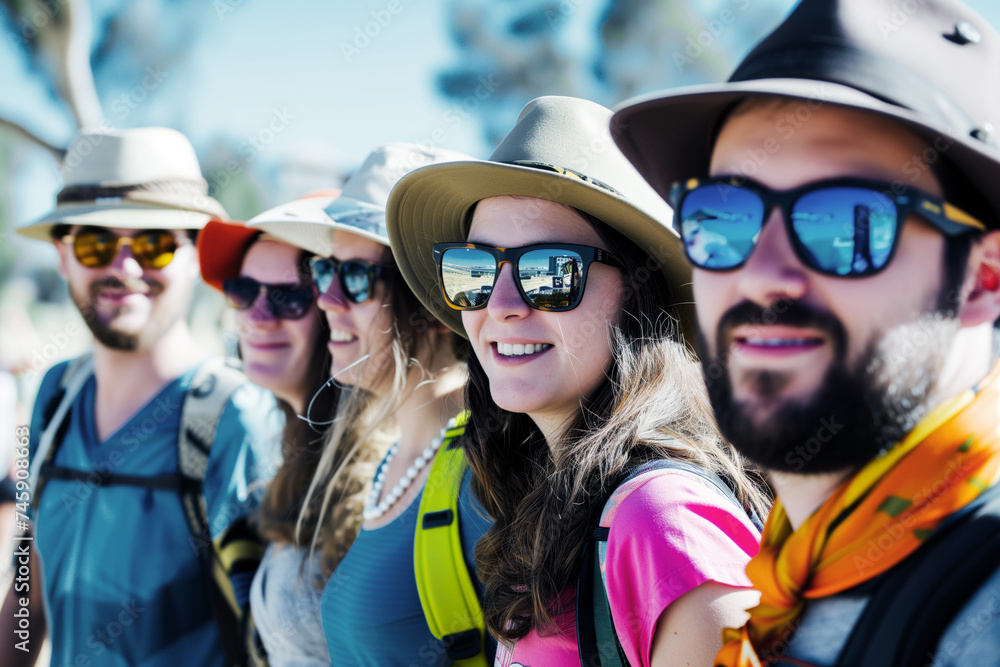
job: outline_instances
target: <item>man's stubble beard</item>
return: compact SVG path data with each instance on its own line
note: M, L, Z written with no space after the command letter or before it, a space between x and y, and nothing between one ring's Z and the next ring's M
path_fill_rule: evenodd
M137 281L129 286L135 291L143 291L150 294L151 306L148 320L138 332L126 332L113 327L114 317L103 321L96 306L98 294L102 287L121 287L125 285L119 280L111 278L89 284L84 295L70 285L70 296L96 341L109 349L121 351L139 351L149 349L180 321L185 320L193 296L194 280L187 285L173 283L170 290L165 290L160 282L153 281Z

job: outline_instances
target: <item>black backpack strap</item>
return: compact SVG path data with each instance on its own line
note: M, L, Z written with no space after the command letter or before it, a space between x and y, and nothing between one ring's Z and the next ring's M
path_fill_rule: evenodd
M153 476L141 476L121 474L105 474L95 471L88 471L58 466L47 463L42 463L40 475L46 479L57 479L65 481L79 481L96 486L108 486L121 485L169 491L180 493L183 487L183 478L177 474L165 474Z
M883 575L842 650L837 664L845 666L880 667L923 665L930 663L944 632L968 601L1000 566L1000 485L993 485L971 504L949 519L908 559Z
M578 650L582 665L589 667L627 667L629 663L617 635L606 587L601 571L599 554L600 542L607 542L611 530L599 524L608 501L621 486L649 470L678 470L690 473L710 483L745 512L759 531L764 527L756 513L744 507L730 488L718 475L690 463L666 459L648 462L636 468L600 503L596 505L591 521L592 537L584 547L577 584L576 611Z
M598 550L600 542L606 542L610 531L607 527L597 526L592 532L591 538L584 547L577 585L576 612L577 637L578 649L582 665L598 667L625 667L629 664L616 633L611 609L600 567Z

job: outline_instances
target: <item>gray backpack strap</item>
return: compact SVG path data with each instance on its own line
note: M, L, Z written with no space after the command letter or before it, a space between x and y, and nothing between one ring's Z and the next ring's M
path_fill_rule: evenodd
M247 646L243 631L243 611L238 604L230 575L237 559L224 552L235 551L243 543L238 539L235 547L227 546L228 534L217 546L212 538L203 488L203 482L211 450L222 413L237 389L248 381L236 362L219 358L210 358L197 370L184 399L178 438L178 460L182 483L181 500L190 531L189 543L198 556L205 576L210 604L229 665L243 665L247 663Z
M43 465L53 463L62 439L56 438L74 402L85 384L93 374L93 359L91 353L86 353L69 362L59 382L59 390L62 394L55 411L44 426L40 437L38 450L36 451L30 466L29 487L31 489L32 505L37 508L44 482L41 472Z
M207 509L201 487L207 467L211 449L223 410L239 387L246 383L247 379L236 362L220 358L212 358L202 364L196 372L184 399L178 437L179 473L189 482L188 489L197 493L182 493L186 517L194 535L211 542L208 526Z

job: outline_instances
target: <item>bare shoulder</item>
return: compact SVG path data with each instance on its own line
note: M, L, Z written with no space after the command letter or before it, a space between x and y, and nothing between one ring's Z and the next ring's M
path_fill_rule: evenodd
M711 666L716 655L722 645L721 632L725 627L741 627L748 619L747 610L759 603L760 593L752 589L732 587L712 581L707 581L681 596L665 609L658 621L651 651L650 665L674 665Z

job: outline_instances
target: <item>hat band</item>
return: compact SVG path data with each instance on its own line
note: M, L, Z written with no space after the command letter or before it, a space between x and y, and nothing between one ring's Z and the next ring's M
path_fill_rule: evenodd
M506 162L502 164L507 164L532 168L553 172L572 177L605 190L621 198L626 197L614 188L599 180L586 175L581 172L568 168L541 162L521 160Z
M204 182L178 179L171 179L124 185L87 185L66 187L57 194L57 205L95 202L108 199L150 204L200 212L223 219L227 217L220 204L207 195Z
M729 82L745 82L762 79L789 78L825 81L851 87L885 102L915 111L964 134L984 141L989 137L979 132L976 123L942 91L909 68L890 59L841 44L801 44L793 47L749 56L730 77Z

